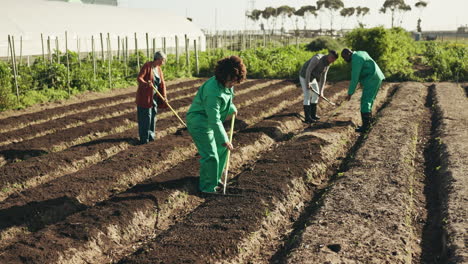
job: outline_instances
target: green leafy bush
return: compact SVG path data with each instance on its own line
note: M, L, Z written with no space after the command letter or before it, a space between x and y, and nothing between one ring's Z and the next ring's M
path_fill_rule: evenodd
M12 84L11 82L13 77L12 76L11 68L5 62L1 61L0 62L0 111L10 108L12 104L11 99L9 95L12 94Z
M353 50L359 50L368 52L371 57L375 60L386 76L387 80L410 80L413 76L412 64L408 59L416 53L416 46L414 41L406 31L401 28L384 29L383 27L376 27L368 29L361 28L355 29L345 36L346 41Z
M429 41L424 43L423 54L426 60L426 64L432 68L434 72L433 80L448 81L452 80L459 81L468 81L468 45L464 44L450 43L442 43Z
M313 51L330 50L335 50L338 52L342 49L344 45L338 40L331 37L323 36L322 37L318 37L311 41L306 47L307 51Z

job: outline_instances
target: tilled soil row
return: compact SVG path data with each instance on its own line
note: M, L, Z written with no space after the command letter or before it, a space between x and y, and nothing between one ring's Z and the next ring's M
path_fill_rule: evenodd
M442 242L447 263L468 263L467 224L468 218L468 208L467 204L468 184L467 172L468 170L468 102L467 96L461 87L453 83L440 83L435 85L435 110L439 118L436 129L438 144L438 158L440 162L436 177L440 178L441 183L438 189L442 206L441 218L445 220L441 224L444 231ZM468 91L468 85L465 84L466 91Z
M184 137L169 135L157 141L157 150L154 144L149 144L132 147L125 151L121 152L102 162L80 171L55 179L37 187L28 189L20 193L11 195L8 199L0 203L1 231L2 240L9 241L11 237L15 237L15 232L24 233L23 229L18 230L18 226L25 226L34 231L46 224L60 220L70 214L83 209L85 205L91 205L125 189L154 175L162 172L194 154L196 150L189 137ZM238 105L242 114L241 124L250 124L255 123L287 106L289 99L293 98L298 99L299 90L290 85L282 87L274 87L281 95L273 97L267 96L263 100L244 107L242 103ZM264 111L264 106L268 106L269 111Z
M134 247L142 240L166 229L178 219L203 202L205 197L197 195L198 157L194 157L159 175L121 194L115 196L109 200L94 207L69 217L63 222L45 229L25 239L29 241L34 240L35 242L27 244L39 246L28 250L21 241L9 247L4 259L10 263L17 263L18 255L10 259L21 250L20 259L35 263L102 263L112 261L113 257L134 251ZM258 153L267 149L277 140L281 140L288 134L304 126L299 118L288 109L256 124L253 128L246 129L235 135L236 149L232 157L233 170L238 171L241 166L247 164L256 157ZM340 87L329 89L327 96L333 98L344 97L345 91ZM269 137L264 133L259 131L269 127L274 128L267 131L277 131L274 137ZM278 105L278 100L269 102L266 106ZM285 93L286 98L299 99L292 97L290 93ZM273 107L269 107L269 113L274 113ZM295 108L301 108L302 104L295 104ZM50 240L57 242L51 244ZM290 102L286 101L286 107Z
M8 195L40 184L51 180L67 173L72 173L110 157L126 149L130 146L136 144L136 140L132 137L137 133L132 128L122 133L105 137L98 142L93 141L74 147L69 150L33 158L27 162L13 163L6 166L0 167L0 172L4 175L0 179L0 201L4 200ZM250 85L241 86L240 95L234 99L241 102L240 107L246 106L265 99L285 91L277 87L281 87L292 83L288 81L266 81L261 85ZM166 118L173 115L171 112L166 112L158 116L156 138L158 139L170 133L174 133L180 124L175 118ZM175 102L174 106L186 105L177 109L181 117L185 118L185 113L181 112L187 110L188 106L191 102L192 98L185 98ZM263 89L271 87L278 90L272 93L265 93ZM295 89L291 87L287 89Z
M23 128L1 133L1 139L0 146L16 143L26 140L50 134L55 133L61 130L77 127L86 124L100 121L101 120L124 115L125 114L135 112L134 93L133 93L128 96L128 100L123 100L119 101L114 104L103 105L90 110L68 115L66 116L37 124L30 124ZM171 102L177 100L187 97L193 97L204 79L192 85L179 87L171 87L172 89L168 91L168 97ZM260 80L249 80L240 87L246 89L261 83L267 83L270 81Z
M407 83L397 91L389 105L380 113L380 117L348 165L348 170L341 173L322 198L321 205L313 215L299 240L301 241L289 256L287 263L312 263L335 263L410 263L412 259L412 250L417 239L413 235L412 217L414 212L413 201L413 194L415 170L414 164L419 125L425 110L424 104L427 96L427 88L417 83Z
M102 98L85 101L52 108L36 112L13 116L1 119L0 120L0 134L11 130L18 129L28 126L42 123L69 115L114 105L120 103L130 100L133 100L135 93L137 87L132 87L121 90L107 92L101 96ZM172 89L176 90L180 87L195 86L200 84L206 79L196 79L194 80L190 80L179 82L169 82L168 85L171 89L167 89L169 95Z
M16 143L26 140L58 132L58 131L76 127L106 119L123 115L131 112L135 112L135 106L134 97L135 93L128 95L128 100L121 100L114 104L102 105L87 111L79 112L38 124L30 124L23 128L2 133L1 138L0 146ZM168 96L172 101L186 97L193 97L198 88L198 85L193 85L188 88L181 91L176 90L168 94ZM110 98L107 100L112 100L115 98Z
M23 141L18 143L0 147L0 165L4 165L7 163L16 162L28 159L32 157L39 156L53 152L61 151L71 146L86 143L110 135L122 132L136 126L137 117L134 110L130 113L115 117L99 120L99 122L90 123L85 125L62 130L55 133ZM177 100L171 101L171 106L178 112L187 110L192 100L191 95ZM277 83L279 81L262 81L262 85L250 85L249 82L244 84L247 88L244 89L244 93L249 91L267 87L273 83ZM168 110L158 115L159 119L174 115ZM238 93L243 94L242 90Z
M359 122L359 105L356 96L350 103L345 102L334 113L329 113L329 117L322 126L315 126L276 146L262 155L252 164L234 178L229 189L239 196L217 197L210 197L183 220L158 236L129 256L123 259L118 263L254 263L267 262L264 255L273 253L265 251L266 245L277 237L294 212L301 209L304 201L308 199L314 182L326 177L326 171L337 162L337 158L345 153L351 141L357 137L354 131L354 122ZM376 104L380 104L387 89L383 88Z

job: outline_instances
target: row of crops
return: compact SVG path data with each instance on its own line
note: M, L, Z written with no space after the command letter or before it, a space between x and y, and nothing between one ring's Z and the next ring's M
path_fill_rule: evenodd
M236 51L225 49L212 50L198 53L198 75L195 68L195 54L191 54L188 63L184 60L176 61L175 55L169 55L163 70L167 79L196 76L210 76L217 60L226 55L237 54L243 58L248 68L248 77L253 78L288 78L295 79L298 71L304 62L317 52L327 52L322 49L330 48L339 50L344 47L350 47L354 50L367 50L384 71L389 81L463 81L468 79L468 45L460 43L416 42L410 37L409 33L400 28L386 29L378 27L369 29L356 29L349 33L342 39L333 39L326 37L319 37L307 45L290 45L278 47L261 47ZM55 52L51 61L38 58L30 65L23 64L17 65L17 78L15 83L13 64L10 62L0 61L0 110L22 108L38 103L64 99L84 91L101 91L135 85L140 63L148 60L144 52L133 53L125 60L117 59L109 60L94 59L91 53L85 58L72 51L67 53ZM328 80L333 81L349 79L349 66L340 58L330 69Z

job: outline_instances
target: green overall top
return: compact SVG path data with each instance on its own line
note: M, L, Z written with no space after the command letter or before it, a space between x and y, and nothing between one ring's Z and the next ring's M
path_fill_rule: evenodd
M369 87L374 87L376 83L380 83L385 77L381 70L374 60L370 57L368 53L364 51L354 51L352 55L352 61L351 59L352 67L351 80L349 85L348 94L350 95L354 94L358 82L360 82L364 88Z
M227 116L237 111L236 107L233 103L234 92L234 88L227 88L217 81L215 77L212 77L203 84L199 89L187 113L187 121L189 126L198 130L212 130L217 144L222 144L229 141L227 134L224 128L223 123Z

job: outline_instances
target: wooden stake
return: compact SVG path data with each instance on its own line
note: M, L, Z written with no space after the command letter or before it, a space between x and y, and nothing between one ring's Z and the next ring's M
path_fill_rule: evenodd
M197 40L194 40L194 44L195 56L196 72L197 76L199 75L199 59L198 55Z
M179 54L178 45L179 47L178 42L178 37L176 34L175 39L175 46L176 58L176 62L178 68L179 66Z
M93 80L96 81L96 62L95 45L95 40L93 35L91 38L92 53L93 65Z
M103 39L103 35L104 34L100 33L101 49L101 60L104 60L104 50Z
M108 58L108 63L109 81L109 88L112 89L112 81L111 64L111 56L112 58L111 49L111 45L110 36L108 32L107 42Z
M118 42L117 51L117 58L120 63L121 60L120 53L121 47L120 49L121 44L120 40L120 36L117 36L117 44Z
M14 42L13 36L8 35L8 40L9 46L12 56L12 66L14 75L14 79L16 90L17 101L19 102L19 90L17 78L16 63L14 48L13 42Z
M135 39L135 52L137 59L137 72L139 71L140 67L139 55L138 50L138 45L137 34L135 31L134 35Z
M124 53L123 55L125 71L125 76L128 76L128 70L127 66L128 58L128 38L126 35L125 40L121 40L123 41L122 45L123 43L123 49Z
M111 43L110 34L108 31L107 36L107 46L108 54L110 62L112 62L113 58Z
M188 73L191 74L190 66L190 62L189 45L189 40L186 34L185 33L184 39L185 37L185 45L186 61L186 65Z
M150 58L149 53L149 37L147 32L146 35L146 56L148 60Z
M79 37L77 37L77 49L78 61L80 68L81 66L81 61L80 54L81 42Z
M43 33L41 33L41 40L42 52L42 56L44 63L45 61L45 57L44 46Z
M50 37L49 35L47 41L48 51L49 63L52 63L52 59L51 46Z
M70 87L70 68L69 61L68 44L68 35L66 30L65 32L65 50L66 54L67 70L67 84L68 92L69 96L71 94Z
M23 43L23 39L21 35L20 38L20 55L19 64L20 68L22 64L22 59Z
M58 37L57 35L55 41L56 47L56 51L57 63L61 64L60 63L60 59L59 48L59 44Z

